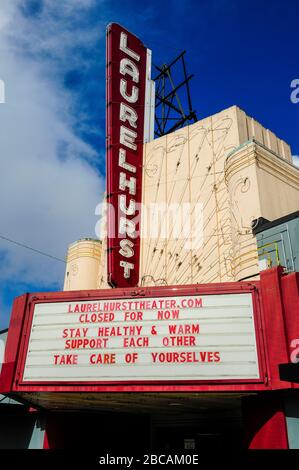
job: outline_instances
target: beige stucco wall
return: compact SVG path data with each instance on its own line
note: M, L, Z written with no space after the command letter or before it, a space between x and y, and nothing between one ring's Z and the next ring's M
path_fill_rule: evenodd
M291 151L288 145L237 107L234 106L187 127L153 141L144 146L143 194L142 238L141 250L140 285L204 283L238 280L258 274L256 243L251 231L251 220L262 216L271 220L297 210L299 206L299 170L291 164ZM98 271L93 271L92 285L101 288L107 287L105 244L103 239L102 254ZM190 211L190 224L181 224L182 228L176 232L180 208ZM199 233L202 225L202 243L199 248L194 234ZM156 229L156 237L148 238L148 227ZM165 231L167 217L172 210L174 215ZM202 205L202 218L198 216L198 206ZM187 238L191 231L193 239Z
M230 197L231 213L232 255L232 271L236 280L252 275L254 271L258 272L256 248L256 241L251 232L251 221L261 216L269 220L273 220L298 210L299 206L299 169L293 165L287 160L279 157L264 146L253 140L236 149L226 158L225 167L225 176Z
M152 203L167 201L167 205L190 203L192 212L198 202L202 203L203 211L203 238L201 247L186 249L186 240L174 237L171 229L166 240L159 236L156 240L144 239L141 251L141 278L139 282L143 285L158 284L203 283L239 280L258 273L256 243L251 231L251 221L256 217L275 215L271 220L292 211L298 202L298 171L291 163L291 153L288 145L234 105L230 108L167 136L158 139L145 146L144 163L143 198L147 208ZM259 156L266 145L271 160L272 170L266 168L263 160ZM283 197L276 196L279 202L271 201L271 194L277 191L278 185ZM278 179L278 172L272 169L280 166L284 175L284 180ZM198 220L192 220L193 236L196 225L200 228ZM233 153L243 145L242 160L239 153ZM276 210L269 208L276 203ZM244 145L254 139L255 143ZM292 185L290 178L291 173L294 181Z

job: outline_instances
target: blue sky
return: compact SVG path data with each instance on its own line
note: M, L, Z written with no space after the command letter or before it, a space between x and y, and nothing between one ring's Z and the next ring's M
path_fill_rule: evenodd
M158 65L168 62L185 48L188 70L196 76L191 83L192 100L199 119L236 104L290 144L294 155L299 155L299 104L290 102L291 81L299 77L298 48L298 0L212 0L152 2L89 0L2 0L0 6L0 79L4 80L6 89L6 104L0 104L0 235L19 241L63 259L68 243L84 236L93 236L96 221L95 208L101 200L104 187L105 157L105 27L108 22L119 22L140 37L153 52L153 62ZM0 239L0 329L8 326L12 298L26 291L53 290L62 288L64 263L39 255Z

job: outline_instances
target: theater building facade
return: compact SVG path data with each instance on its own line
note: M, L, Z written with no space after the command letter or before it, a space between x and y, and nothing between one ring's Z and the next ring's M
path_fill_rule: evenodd
M14 414L16 424L5 445L13 447L72 448L91 446L113 452L143 450L195 451L214 449L278 449L299 448L299 376L286 377L281 374L282 366L299 362L299 274L295 269L296 248L289 250L285 267L278 256L264 261L265 246L255 236L255 224L264 220L272 222L299 210L299 169L293 165L289 145L237 107L233 106L165 136L152 140L146 132L146 114L140 116L140 109L152 100L147 76L150 53L123 28L113 25L108 32L108 53L115 59L109 63L107 91L108 98L107 203L101 223L101 239L83 239L69 245L63 292L27 293L15 299L9 327L0 379L0 391L12 407L21 402L22 412L11 409L4 399L6 416ZM111 217L117 217L117 234L111 239ZM34 416L24 431L16 423ZM116 87L118 91L116 115L111 107ZM13 442L13 431L30 437ZM280 239L267 245L267 253L275 250ZM2 439L8 428L0 425L0 448ZM141 204L140 217L136 223L137 203ZM111 215L109 205L120 210ZM294 221L292 235L298 229Z

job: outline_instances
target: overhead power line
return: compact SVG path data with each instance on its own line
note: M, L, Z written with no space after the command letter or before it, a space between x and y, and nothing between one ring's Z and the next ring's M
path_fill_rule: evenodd
M2 235L0 235L0 238L13 244L17 245L17 246L25 248L36 253L64 263L66 263L65 260L62 259L47 253L22 243L11 239Z

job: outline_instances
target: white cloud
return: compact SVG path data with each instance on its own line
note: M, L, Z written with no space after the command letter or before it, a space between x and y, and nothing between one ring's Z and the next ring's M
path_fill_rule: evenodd
M80 35L79 17L95 0L82 0L74 2L56 2L52 0L45 0L39 20L24 17L19 9L23 1L2 0L0 8L0 79L5 80L6 94L6 104L0 104L0 234L29 245L64 259L67 244L83 236L94 236L95 215L94 210L101 197L104 187L103 178L94 170L94 163L98 157L97 153L74 132L78 117L74 113L74 97L60 86L55 77L71 58L72 48L97 39L94 31ZM9 281L43 284L48 287L62 281L65 265L0 240L0 254L6 261L1 263L0 282Z
M293 164L299 167L299 155L294 155L292 156L293 162Z
M101 0L70 0L66 1L44 0L39 0L40 9L33 18L29 19L18 13L18 27L19 29L17 37L12 31L9 35L13 37L16 46L28 52L34 57L38 57L55 63L62 67L73 65L84 66L83 56L77 53L81 48L85 49L99 39L104 33L105 29L98 23L94 27L87 21L90 10L94 5L100 6ZM28 3L18 0L19 12L28 11ZM85 58L86 64L90 59L90 57ZM76 54L72 53L76 50Z

